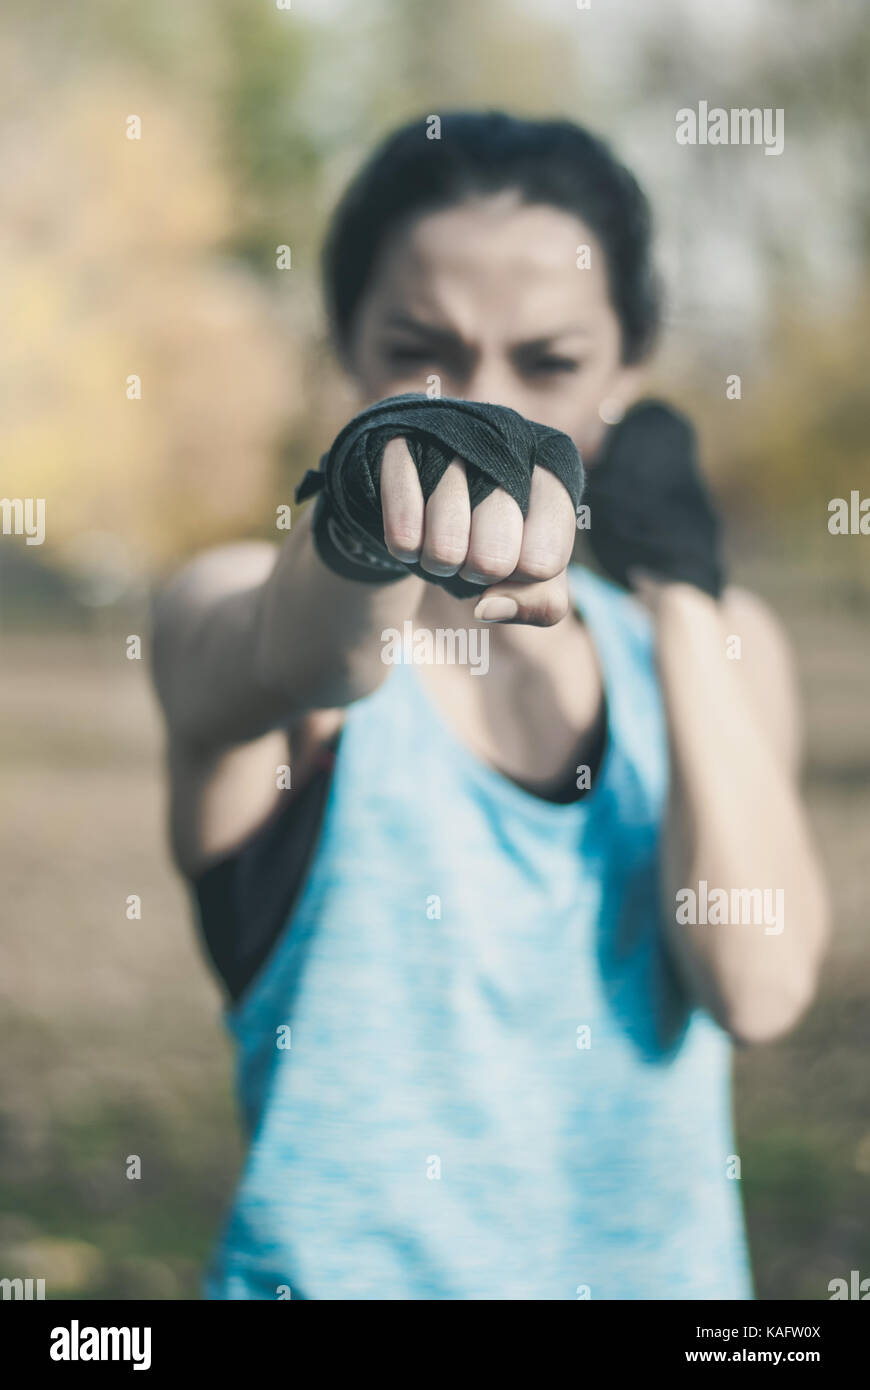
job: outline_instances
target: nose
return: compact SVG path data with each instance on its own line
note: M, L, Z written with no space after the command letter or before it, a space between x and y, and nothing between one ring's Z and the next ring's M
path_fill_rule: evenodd
M493 358L486 361L479 361L467 374L462 384L465 399L517 408L518 396L517 384L507 363L500 359Z

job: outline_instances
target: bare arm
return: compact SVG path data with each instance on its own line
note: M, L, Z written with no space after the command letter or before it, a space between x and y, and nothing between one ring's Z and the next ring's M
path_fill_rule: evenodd
M153 673L168 728L172 840L176 861L190 877L239 844L273 809L279 794L276 769L290 759L295 773L316 741L329 736L345 706L375 690L390 670L382 660L384 631L414 617L427 585L415 575L382 586L340 578L322 563L312 541L310 507L301 514L280 548L261 542L220 548L190 562L156 598L154 614ZM419 481L407 447L398 438L386 445L381 476L385 541L397 559L417 559L431 573L450 574L465 566L495 583L514 572L520 582L518 621L546 626L557 622L568 608L565 574L574 533L574 517L569 495L555 477L536 469L526 523L514 500L498 489L476 509L472 524L464 464L455 460L424 507Z
M770 1040L792 1027L811 1001L829 935L827 896L798 789L799 743L795 687L785 642L777 624L759 601L730 589L720 604L687 585L660 585L651 601L655 613L659 663L672 748L672 793L665 844L666 885L665 924L672 950L694 994L741 1044ZM711 889L769 890L769 904L782 889L782 921L766 926L727 919L721 924L677 922L676 895L683 888L699 894L702 879ZM743 644L739 659L729 659L725 641L736 635Z
M314 709L343 706L375 689L388 671L380 660L382 628L399 624L415 612L424 584L414 576L387 586L361 584L338 577L321 563L310 537L310 509L302 514L280 548L261 543L222 548L191 561L156 599L154 619L154 679L173 734L200 747L228 746L251 740Z
M340 708L376 688L389 669L379 661L381 628L399 624L415 610L424 583L413 576L389 586L360 585L337 577L321 563L311 543L309 508L280 547L261 542L230 545L206 553L187 564L157 597L154 610L153 677L166 719L170 793L170 839L176 864L191 879L238 846L268 818L288 789L279 767L291 766L291 788L302 783L306 758L340 723Z
M320 561L311 533L312 508L307 508L277 552L263 545L234 547L207 555L189 565L158 598L155 610L154 672L156 685L173 733L205 747L243 742L314 709L342 707L376 689L388 671L382 661L382 631L415 616L426 583L415 575L382 586L341 578ZM518 593L518 621L547 626L559 621L568 608L565 574L574 538L574 512L566 489L542 468L534 471L527 519L507 494L498 488L471 514L464 464L455 459L425 505L414 465L404 440L394 439L385 448L381 477L384 536L389 550L402 561L418 560L434 576L462 572L495 589L510 574Z

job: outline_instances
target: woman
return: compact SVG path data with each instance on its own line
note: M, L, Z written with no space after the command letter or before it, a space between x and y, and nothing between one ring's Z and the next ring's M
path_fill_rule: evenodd
M227 1022L239 1049L239 1090L251 1147L205 1288L208 1298L407 1299L752 1298L729 1101L731 1045L765 1042L791 1029L812 998L828 932L824 892L797 791L797 706L786 647L776 622L761 602L724 584L715 516L695 465L690 426L664 405L637 403L659 316L647 204L637 184L603 144L573 124L461 112L400 129L375 154L340 203L325 247L325 286L336 347L364 406L407 393L505 407L573 439L586 467L587 491L577 512L564 479L532 462L526 507L506 485L471 503L473 461L456 456L426 490L418 453L397 433L377 463L380 535L356 566L330 550L323 500L299 513L284 543L225 547L192 562L157 600L154 670L168 725L176 861L196 891L205 938L228 992ZM465 632L488 662L389 663L387 634ZM585 532L604 577L571 561L575 541Z

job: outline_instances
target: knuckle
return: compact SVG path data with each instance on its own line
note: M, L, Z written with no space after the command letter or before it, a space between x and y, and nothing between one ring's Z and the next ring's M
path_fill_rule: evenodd
M387 529L385 538L388 544L404 550L411 550L419 548L421 536L421 528L418 524L414 524L408 517L397 520L391 521Z
M524 549L521 554L518 569L521 576L526 579L534 581L544 581L554 578L560 571L562 567L550 551L530 550Z
M431 541L427 539L425 550L426 559L434 564L448 566L458 566L464 561L466 552L466 541L459 537L441 535Z
M466 563L467 568L486 579L494 579L505 578L513 572L516 562L516 553L498 553L491 550L483 552L472 547L469 551Z
M543 596L537 610L537 621L539 626L552 626L559 622L565 615L567 608L565 601L561 595L553 593Z

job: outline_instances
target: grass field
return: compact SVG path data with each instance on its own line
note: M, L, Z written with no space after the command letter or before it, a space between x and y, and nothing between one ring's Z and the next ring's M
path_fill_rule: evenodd
M142 663L124 659L124 636L138 628L122 618L39 633L17 623L4 633L0 717L0 854L4 878L0 1028L0 1275L45 1277L49 1298L198 1298L198 1278L242 1157L233 1107L229 1049L221 1028L219 993L200 956L183 887L169 866L164 836L161 731ZM807 715L807 793L836 904L836 938L818 1001L800 1028L783 1042L742 1052L737 1061L736 1105L744 1193L759 1298L826 1299L828 1281L855 1268L870 1278L870 938L867 907L870 839L870 584L748 561L740 578L770 597L786 621L795 645ZM127 1180L127 1156L141 1156L142 1180ZM126 899L141 895L142 920L127 920Z

